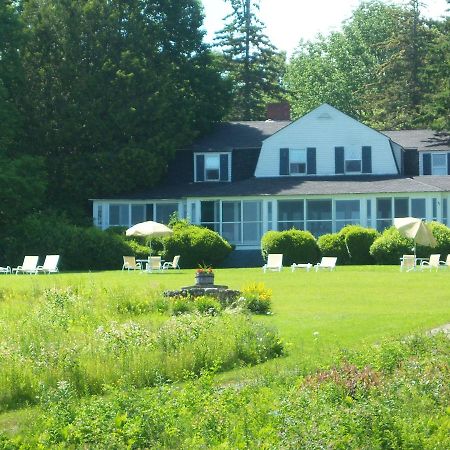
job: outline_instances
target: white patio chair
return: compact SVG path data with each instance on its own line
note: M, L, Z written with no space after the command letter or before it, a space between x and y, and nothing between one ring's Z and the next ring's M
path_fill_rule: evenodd
M58 266L60 255L46 255L46 257L42 266L37 266L36 270L39 274L40 272L49 274L52 273L58 273L59 271Z
M322 257L321 261L314 266L316 271L316 272L320 269L328 269L332 271L336 268L337 257Z
M431 254L428 262L425 260L421 262L421 267L420 265L421 270L427 269L432 270L430 269L434 269L437 271L440 267L440 254Z
M449 268L450 266L450 254L448 254L446 260L444 261L440 261L440 267L443 268Z
M136 262L136 260L134 256L123 256L123 263L122 270L123 270L127 269L128 271L133 270L141 270L142 268L141 264L138 262Z
M0 267L0 273L6 274L10 274L11 272L11 267L9 266L5 266L7 267Z
M282 269L282 264L283 254L268 254L267 262L262 268L264 273L268 270L277 271L281 271Z
M180 255L175 255L172 262L164 262L163 266L162 267L163 270L170 269L180 269L179 264Z
M17 274L22 273L33 274L37 274L37 266L39 257L37 256L25 256L24 259L23 264L17 267L12 269L12 273L16 273Z
M415 270L416 266L416 259L415 255L403 255L400 259L400 272L405 271L407 272Z
M162 269L161 262L161 257L159 256L153 256L149 257L146 269L146 272L149 272L158 271Z

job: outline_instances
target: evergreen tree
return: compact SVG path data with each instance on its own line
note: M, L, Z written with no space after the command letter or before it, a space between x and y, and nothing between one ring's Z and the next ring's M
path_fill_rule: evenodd
M225 18L226 23L223 29L216 34L215 45L221 49L221 60L223 73L232 84L232 105L229 118L233 120L258 120L265 119L265 105L271 101L282 99L284 93L281 82L285 67L285 54L277 51L268 38L264 33L264 25L258 18L255 12L259 10L259 3L248 0L229 0L233 12Z

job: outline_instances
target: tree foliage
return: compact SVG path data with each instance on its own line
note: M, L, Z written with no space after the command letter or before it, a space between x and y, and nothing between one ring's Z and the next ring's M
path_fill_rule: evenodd
M285 54L277 51L264 32L264 25L255 13L259 10L259 2L247 0L229 0L233 12L224 18L226 22L224 28L216 34L215 45L221 49L219 59L223 72L232 85L232 106L229 118L233 120L258 120L265 119L265 110L266 104L273 100L279 100L283 95L281 80L284 72L285 64Z
M342 31L333 33L329 36L319 36L315 41L301 42L287 69L286 84L290 94L294 114L298 116L306 113L323 102L327 102L377 129L395 129L423 127L434 125L443 127L448 116L445 112L448 96L445 92L449 69L448 46L448 19L443 22L427 21L420 16L417 0L412 0L407 7L391 5L378 1L361 4L343 26Z
M215 121L220 120L227 104L227 89L214 66L210 53L202 41L203 33L200 29L204 17L196 0L110 0L26 0L24 4L23 17L28 29L29 38L23 52L23 56L28 89L22 100L27 110L27 147L31 153L45 157L49 180L48 198L50 203L76 217L83 207L87 211L88 199L151 187L163 176L168 160L179 145L184 145Z

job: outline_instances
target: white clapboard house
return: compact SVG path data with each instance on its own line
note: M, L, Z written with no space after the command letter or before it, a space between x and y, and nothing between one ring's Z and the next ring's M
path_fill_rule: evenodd
M129 226L145 220L166 222L173 211L195 224L201 224L217 231L239 250L259 250L261 236L268 230L285 230L293 227L311 231L315 236L338 231L347 224L359 224L381 230L392 225L394 217L411 216L448 223L450 191L450 148L448 134L425 130L377 131L359 122L327 104L323 104L296 121L278 120L221 123L208 135L203 137L187 148L179 150L169 167L163 183L144 192L128 193L119 197L93 199L93 220L98 227L105 229L111 226Z

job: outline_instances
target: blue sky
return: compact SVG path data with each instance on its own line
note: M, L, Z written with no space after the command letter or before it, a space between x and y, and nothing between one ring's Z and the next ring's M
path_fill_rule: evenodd
M300 39L312 39L318 33L327 34L332 31L339 29L342 21L349 18L352 12L362 1L358 0L260 0L260 9L259 16L266 26L266 33L275 46L291 55ZM211 42L215 32L223 27L223 17L229 13L231 9L228 3L223 0L201 0L204 6L205 16L205 28L207 32L206 41ZM437 18L444 16L447 6L446 0L422 0L426 5L422 10L425 16ZM394 0L386 3L406 4L409 0Z

